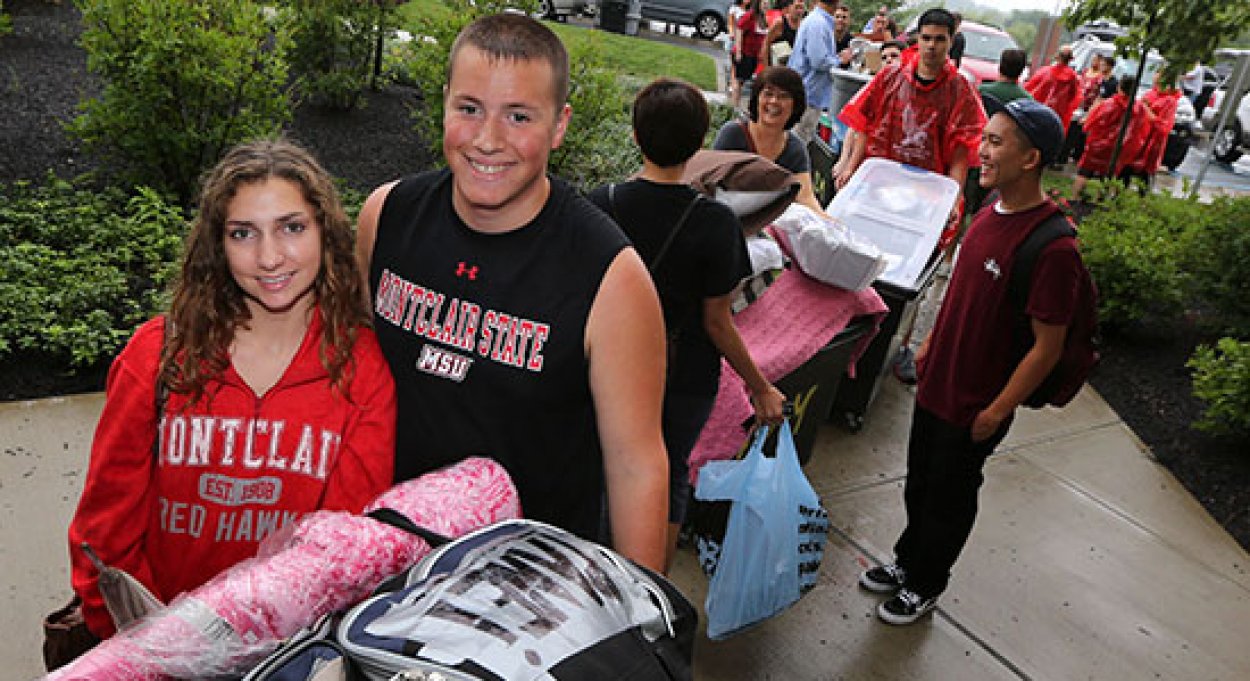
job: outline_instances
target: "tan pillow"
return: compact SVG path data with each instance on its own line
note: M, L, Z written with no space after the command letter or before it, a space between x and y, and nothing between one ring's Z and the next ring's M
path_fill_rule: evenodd
M682 180L710 198L745 192L762 192L764 196L734 202L740 206L735 209L747 235L754 235L773 222L792 203L800 188L799 179L788 170L752 152L716 150L699 150L687 163Z

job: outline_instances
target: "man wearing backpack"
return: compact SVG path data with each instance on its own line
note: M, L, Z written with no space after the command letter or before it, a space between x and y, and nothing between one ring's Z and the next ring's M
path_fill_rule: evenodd
M1019 99L1006 104L987 96L986 108L991 117L983 132L979 150L982 188L998 190L1001 199L977 213L968 231L934 328L917 353L919 379L908 450L908 471L904 491L907 525L894 546L895 562L863 572L859 582L868 591L893 595L878 607L878 617L891 624L910 624L932 610L949 582L949 572L973 528L984 462L1006 435L1018 405L1065 402L1071 394L1037 396L1038 387L1053 382L1056 367L1066 370L1070 325L1076 335L1093 303L1093 288L1079 254L1071 226L1041 189L1042 170L1057 156L1065 137L1062 123L1053 110L1031 99ZM1013 267L1019 264L1025 276L1019 284L1013 284ZM1078 362L1077 380L1082 382L1090 366ZM1039 225L1047 243L1028 237Z

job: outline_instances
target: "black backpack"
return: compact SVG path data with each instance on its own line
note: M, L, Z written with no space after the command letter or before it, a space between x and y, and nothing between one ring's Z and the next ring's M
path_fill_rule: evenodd
M1097 306L1098 295L1096 286L1088 270L1082 265L1080 272L1079 292L1071 323L1068 329L1061 358L1050 373L1023 404L1031 408L1040 408L1048 405L1062 407L1072 400L1087 380L1099 360L1099 336ZM1056 239L1068 236L1075 237L1077 232L1062 212L1056 212L1038 224L1016 250L1008 285L1008 298L1017 312L1016 330L1013 334L1017 361L1025 355L1034 342L1030 319L1025 313L1033 270L1037 259L1046 246Z

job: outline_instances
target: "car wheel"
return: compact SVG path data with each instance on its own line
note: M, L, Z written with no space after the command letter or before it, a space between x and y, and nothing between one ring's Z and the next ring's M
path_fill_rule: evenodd
M1221 131L1218 137L1213 140L1213 153L1216 159L1222 162L1231 164L1239 159L1243 153L1238 149L1242 134L1239 122L1234 120Z
M717 37L723 30L723 22L721 18L710 12L706 12L696 17L694 24L695 31L698 36L706 40L711 40Z
M542 17L549 19L555 19L557 18L553 2L553 0L539 0L538 7L538 14Z

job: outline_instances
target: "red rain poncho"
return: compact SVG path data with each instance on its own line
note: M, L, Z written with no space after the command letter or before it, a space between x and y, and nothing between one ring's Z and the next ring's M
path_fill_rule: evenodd
M970 168L978 165L977 152L986 118L978 94L949 61L935 82L923 86L916 78L916 62L907 63L880 71L840 112L839 120L866 136L865 158L881 157L946 175L956 154L965 154Z
M1128 105L1128 97L1122 93L1117 93L1114 97L1098 103L1089 113L1083 125L1086 136L1084 151L1078 163L1078 168L1103 176L1117 175L1141 153L1152 115L1141 101L1134 101L1131 120L1114 172L1108 172L1111 158L1124 113Z
M1073 114L1081 101L1081 89L1078 76L1075 71L1065 64L1053 64L1041 69L1028 79L1024 87L1037 101L1051 108L1060 117L1066 132Z
M1162 91L1154 87L1143 96L1142 103L1153 112L1155 118L1148 130L1142 151L1135 160L1129 163L1129 167L1135 171L1154 175L1161 166L1169 135L1174 124L1181 92L1174 88Z

